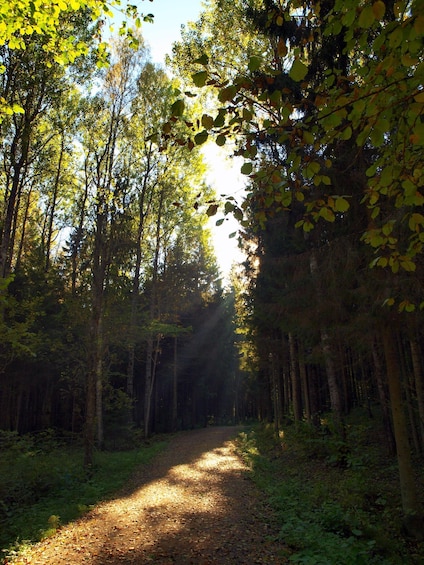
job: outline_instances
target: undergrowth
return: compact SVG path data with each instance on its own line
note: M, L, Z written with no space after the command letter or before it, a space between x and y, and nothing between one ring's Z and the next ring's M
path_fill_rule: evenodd
M110 498L126 481L136 466L148 463L156 453L165 447L165 441L155 441L147 445L123 451L104 451L95 453L95 467L87 474L83 467L83 450L77 446L70 447L52 432L36 436L21 436L8 432L0 432L0 547L5 557L11 557L17 553L26 545L54 534L58 527L84 514L98 502Z
M265 495L268 502L275 510L280 527L279 540L288 547L288 558L291 563L309 565L414 565L424 564L424 544L418 544L402 537L401 528L401 506L396 465L394 459L387 456L373 428L375 421L364 424L348 426L346 440L337 440L332 434L319 432L305 424L289 426L277 437L272 427L260 426L254 427L239 435L238 444L241 453L250 467L253 479Z

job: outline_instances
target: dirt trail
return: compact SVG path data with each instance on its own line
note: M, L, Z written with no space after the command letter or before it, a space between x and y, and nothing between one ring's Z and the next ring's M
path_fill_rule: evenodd
M238 429L227 427L219 427L186 432L176 435L165 450L149 465L140 469L114 500L99 505L85 517L61 529L55 536L36 545L29 554L14 563L20 564L76 565L87 564L96 565L149 564L208 565L212 564L227 565L286 564L283 546L272 540L277 530L271 511L262 504L260 495L247 475L247 469L235 452L232 441Z

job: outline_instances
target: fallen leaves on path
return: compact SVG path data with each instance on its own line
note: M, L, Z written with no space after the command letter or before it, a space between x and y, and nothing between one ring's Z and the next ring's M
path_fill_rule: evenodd
M287 563L283 546L274 540L277 530L272 512L262 502L260 495L248 477L245 465L236 453L231 440L236 432L235 428L219 427L186 432L176 435L165 450L150 465L140 468L131 481L115 499L99 505L83 518L64 527L54 536L35 545L23 556L16 559L13 565L133 565L137 564L184 565L259 565Z

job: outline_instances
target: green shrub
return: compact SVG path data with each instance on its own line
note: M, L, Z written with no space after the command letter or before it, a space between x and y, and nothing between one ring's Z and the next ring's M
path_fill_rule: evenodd
M360 427L346 427L346 437L342 440L333 434L323 433L305 424L288 426L278 437L270 427L256 426L240 435L238 442L239 450L251 469L252 477L276 512L280 523L279 539L290 548L290 562L298 564L319 565L396 565L401 563L418 564L413 555L424 548L411 548L407 540L402 539L400 517L398 485L396 471L392 461L383 457L378 442L372 442L371 423L366 422ZM345 458L342 465L338 455L343 446ZM270 448L271 441L275 447Z

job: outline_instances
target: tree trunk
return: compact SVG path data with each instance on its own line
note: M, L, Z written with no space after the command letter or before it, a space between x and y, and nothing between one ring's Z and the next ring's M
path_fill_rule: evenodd
M277 436L281 428L282 419L281 414L281 405L282 407L281 398L281 384L279 374L275 357L275 354L271 354L270 365L271 390L272 392L273 414L274 430Z
M382 411L383 428L385 433L386 443L390 454L395 454L396 450L395 439L394 439L392 423L390 412L390 404L383 377L383 367L376 338L375 340L374 338L372 346L372 354L374 365L374 371L380 403Z
M402 398L403 399L400 375L400 368L395 336L391 327L387 324L382 331L382 336L386 363L386 367L395 439L402 501L402 507L404 515L404 525L409 534L415 535L414 531L416 522L422 519L421 509L418 501L410 449L406 419L404 412Z
M308 423L312 423L312 418L310 404L310 387L308 383L308 377L307 372L306 365L303 358L303 353L302 354L299 359L299 370L301 386L304 403L305 409L305 416ZM301 351L303 352L303 347Z
M302 418L302 413L301 390L297 359L298 361L297 350L295 340L293 334L289 333L288 335L290 358L290 368L292 391L293 411L294 419L295 423L299 422Z
M95 421L96 399L96 376L94 370L90 370L87 375L86 394L86 410L84 428L84 466L88 471L92 468L94 461L95 433Z
M84 190L80 204L78 224L71 243L71 261L72 267L71 282L72 296L76 296L78 261L83 235L84 224L86 212L86 204L88 200L89 192L88 174L87 169L87 159L85 162L85 176L86 180Z
M21 263L24 250L25 237L27 224L31 202L32 189L30 189L27 194L25 209L21 225L20 241L16 255L15 269L19 270Z
M104 445L104 438L103 415L103 359L102 344L100 340L99 346L99 350L97 356L96 379L96 425L97 431L96 444L99 449L103 449Z
M62 133L60 151L57 170L54 184L53 189L52 199L50 208L50 212L48 220L47 235L45 247L45 272L48 272L50 265L50 260L51 248L53 237L53 232L54 218L55 214L59 188L61 173L62 175L62 164L64 155L65 147L65 140L64 133Z
M173 369L172 402L172 431L177 431L178 427L178 367L177 363L178 359L178 339L176 335L174 338L174 358Z
M13 255L14 239L13 224L17 209L16 209L22 187L22 173L29 155L31 123L26 121L20 133L17 132L13 141L11 151L11 157L12 161L19 152L18 145L20 149L20 156L18 161L12 163L13 172L10 189L8 195L2 229L0 236L0 278L6 278L10 273Z
M140 273L142 258L142 252L141 248L143 237L145 220L150 208L153 195L153 189L147 199L147 194L148 182L152 167L151 163L152 151L152 144L150 144L147 153L146 173L144 173L143 182L138 202L138 220L136 244L136 256L132 286L130 320L129 337L130 341L128 349L127 382L127 394L132 401L134 397L134 378L135 356L135 331L137 315L137 309L140 286ZM129 422L133 422L133 410L131 409L129 415Z
M153 337L148 337L147 344L146 374L145 379L145 397L144 406L145 410L144 419L144 431L146 439L150 435L151 401L152 396L158 351L158 346L153 357ZM155 318L157 307L157 284L158 274L159 256L161 244L161 227L163 206L165 194L164 189L161 190L158 206L158 211L156 223L156 240L153 264L152 283L152 291L150 301L150 320L152 323Z
M150 435L151 405L153 388L153 376L152 372L153 356L153 338L149 337L147 341L146 352L145 377L144 407L144 435L147 439Z
M414 338L410 340L411 354L413 367L416 395L417 399L419 422L420 439L421 451L424 451L424 384L422 366L419 346L417 340Z
M330 402L336 430L339 433L343 434L342 425L343 409L341 395L334 362L334 353L330 337L326 328L322 326L320 329L321 347L324 359L330 398ZM321 284L319 276L318 264L315 251L312 249L310 257L310 271L315 280L317 302L319 306L322 301L322 293Z

